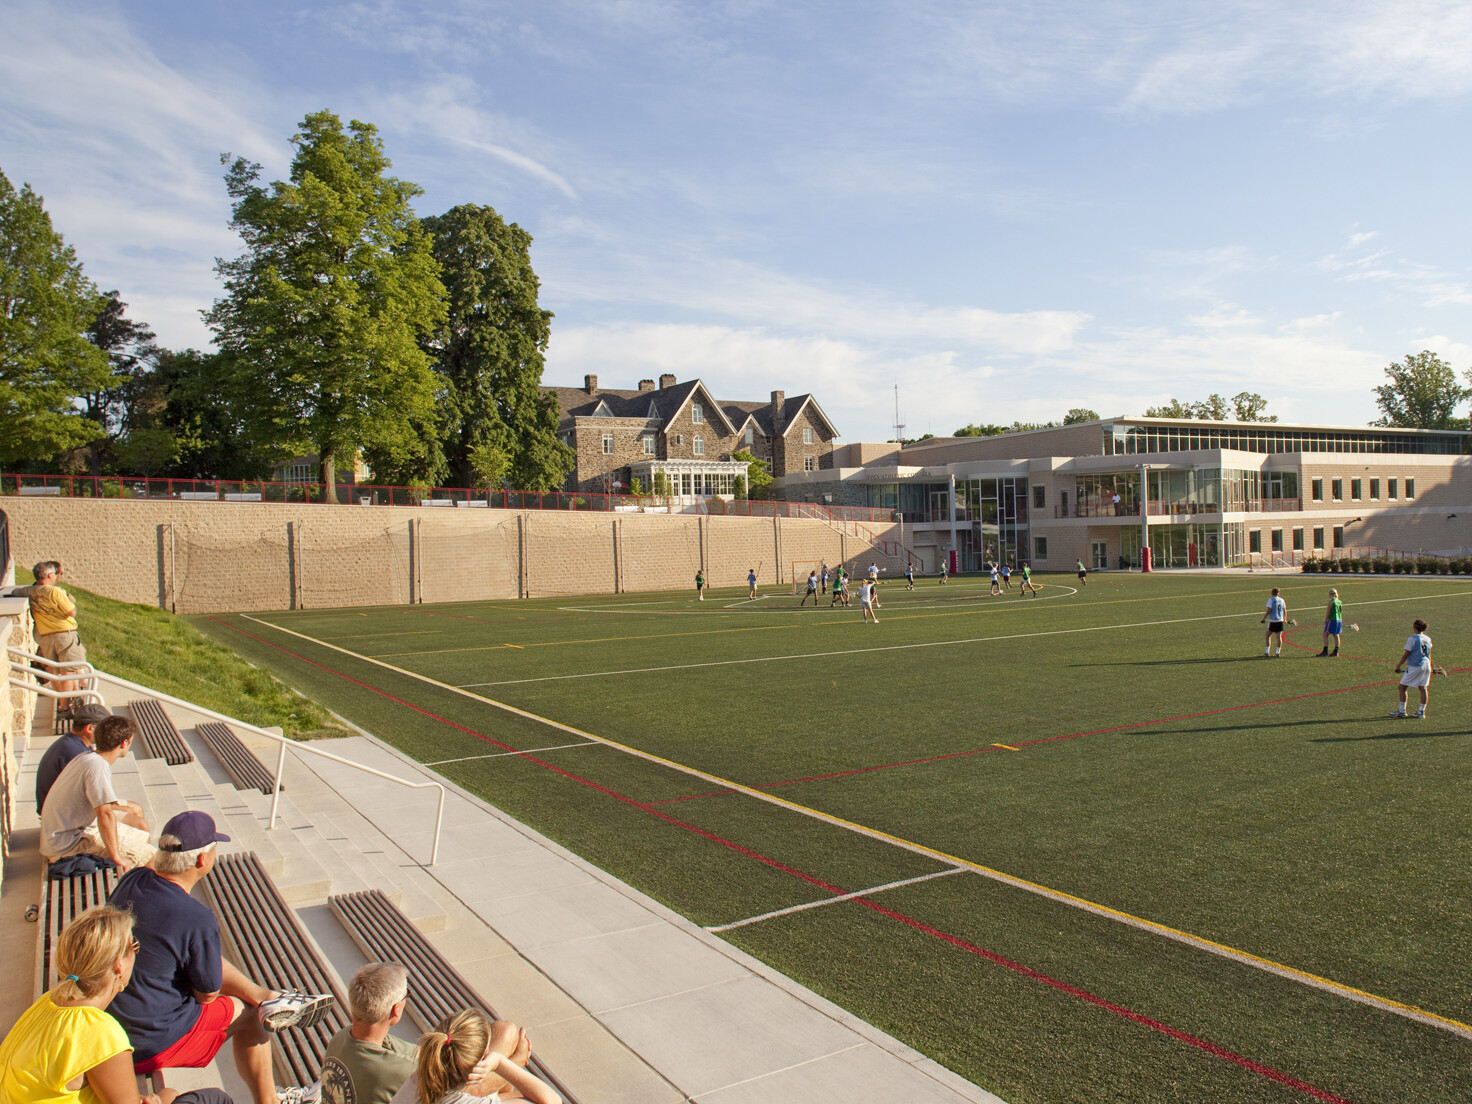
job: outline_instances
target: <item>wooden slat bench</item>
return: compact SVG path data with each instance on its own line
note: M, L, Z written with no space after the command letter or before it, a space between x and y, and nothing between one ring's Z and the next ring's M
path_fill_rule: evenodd
M295 987L308 992L331 993L338 1003L319 1023L307 1029L289 1029L272 1035L279 1083L305 1085L317 1080L327 1044L337 1032L350 1025L346 997L337 978L291 907L286 903L254 852L221 855L209 876L201 882L208 902L219 918L225 951L250 979L274 990Z
M36 998L55 986L58 977L52 967L52 954L63 929L89 908L103 904L119 880L117 869L106 869L70 878L53 880L49 876L49 864L43 863L42 882L38 907L38 946L35 991Z
M328 900L329 907L352 939L371 961L398 962L408 969L410 999L405 1012L422 1031L428 1031L450 1014L469 1008L478 1009L491 1021L501 1018L454 967L380 890L376 890L332 896ZM578 1099L534 1055L527 1067L556 1090L567 1104L578 1104Z
M238 790L257 789L264 794L272 794L275 788L275 776L244 744L229 726L221 722L207 722L196 725L196 730L216 756Z
M145 752L139 758L162 758L170 767L194 761L194 757L177 729L165 712L161 702L156 699L139 699L128 703L128 709L138 730Z

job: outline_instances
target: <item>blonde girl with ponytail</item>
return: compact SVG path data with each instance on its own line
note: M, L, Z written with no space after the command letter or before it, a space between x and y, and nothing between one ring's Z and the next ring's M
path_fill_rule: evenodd
M504 1021L490 1022L478 1010L467 1010L451 1015L420 1039L414 1096L415 1104L498 1104L503 1100L524 1098L535 1104L562 1104L561 1098L550 1086L522 1067L529 1050L524 1031ZM403 1093L394 1100L407 1099Z
M228 1104L231 1098L218 1090L201 1090L183 1095L171 1090L140 1096L133 1070L132 1049L125 1030L105 1009L130 980L138 948L131 913L103 905L83 913L63 930L52 957L59 982L24 1013L0 1044L0 1099L9 1104Z

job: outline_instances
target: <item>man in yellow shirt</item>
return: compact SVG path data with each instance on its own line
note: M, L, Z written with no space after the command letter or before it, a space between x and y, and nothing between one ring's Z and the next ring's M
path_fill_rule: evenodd
M55 561L41 561L33 567L34 585L15 588L11 594L29 598L35 634L37 653L44 658L58 662L84 661L87 653L77 637L76 604L59 584L62 571L61 565ZM79 683L73 680L47 682L49 687L60 692L76 689ZM71 707L71 699L58 699L57 715L69 716Z

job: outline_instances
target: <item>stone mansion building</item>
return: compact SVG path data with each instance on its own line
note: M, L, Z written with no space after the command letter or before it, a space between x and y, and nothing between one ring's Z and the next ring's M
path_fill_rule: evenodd
M769 402L717 400L699 379L678 383L672 373L640 381L636 390L599 388L597 375L586 375L583 387L542 387L557 398L561 413L559 440L573 448L577 456L565 489L593 493L626 491L635 479L649 493L661 476L669 480L670 493L689 497L734 493L737 477L746 478L748 463L731 460L733 451L746 450L775 476L832 469L836 430L813 396L806 394L788 398L783 391L772 391Z

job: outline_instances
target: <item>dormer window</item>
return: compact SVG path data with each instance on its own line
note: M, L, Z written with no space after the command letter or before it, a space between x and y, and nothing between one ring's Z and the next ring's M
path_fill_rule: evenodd
M600 401L591 416L604 418L613 417L612 411L605 402Z
M703 407L699 402L692 404L692 421L696 424L702 424L704 420L703 417Z
M754 428L749 422L745 428L744 438L745 444L750 445L754 444Z
M647 417L651 420L656 420L660 417L657 405L653 400L651 400L649 406Z

